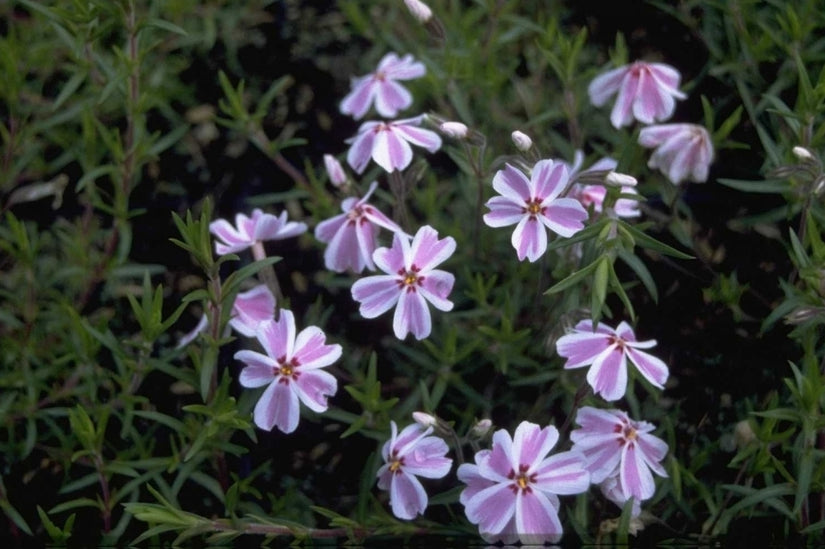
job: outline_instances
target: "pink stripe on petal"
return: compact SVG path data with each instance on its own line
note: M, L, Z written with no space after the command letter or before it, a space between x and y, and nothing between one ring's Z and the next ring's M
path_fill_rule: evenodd
M627 376L626 359L623 352L612 346L596 358L586 376L588 381L595 393L600 394L606 401L613 401L623 397L625 393L627 384Z
M275 379L274 369L277 365L272 359L254 351L241 351L235 354L235 359L244 362L247 366L240 372L239 381L242 386L248 388L254 388L261 387L270 383Z
M505 197L520 205L525 205L527 201L533 198L531 193L532 189L529 179L520 171L511 165L507 163L502 170L497 171L493 179L493 187L496 192Z
M350 115L356 120L360 119L366 114L375 95L376 89L374 85L372 76L368 76L360 79L353 83L353 88L347 96L342 101L340 105L340 111L344 114Z
M525 214L523 205L516 204L510 198L502 196L497 196L492 198L485 204L491 211L483 216L484 223L493 228L512 225L518 223L526 214Z
M486 463L479 463L483 475L489 478L505 479L511 471L518 470L519 465L511 436L505 429L500 429L493 434L491 452Z
M542 492L534 490L528 493L520 494L516 499L516 509L515 513L517 533L522 544L529 545L541 545L548 542L555 543L561 539L563 531L558 515L558 510Z
M391 507L395 516L401 519L408 520L414 519L417 515L423 513L427 506L428 499L422 485L414 476L409 474L402 470L401 474L394 474L391 480L390 493L390 501Z
M547 206L546 215L541 216L542 223L554 232L564 237L570 237L584 228L583 221L587 219L588 213L577 200L570 198L557 198Z
M406 168L412 160L412 151L409 144L391 130L382 129L376 134L372 152L372 158L385 170L390 173L396 170L402 170Z
M300 401L304 403L308 408L317 413L325 412L328 407L328 397L335 395L337 388L337 381L335 377L327 372L322 370L315 370L305 371L301 369L300 374L297 379L293 381L293 388Z
M466 484L466 488L461 492L459 500L462 505L466 506L468 501L479 492L495 484L495 482L480 475L477 465L465 463L459 466L457 472L457 479ZM479 460L478 453L475 461Z
M401 292L393 320L393 326L394 332L397 338L403 340L410 331L417 340L425 338L430 334L432 327L430 313L425 300L417 291L407 291L406 289Z
M397 121L391 125L393 129L401 138L412 144L423 148L432 153L438 150L442 146L442 141L438 134L430 130L420 128L410 124L406 124L401 121Z
M536 470L537 476L535 483L536 488L542 491L563 495L570 495L585 492L591 483L590 475L585 468L584 456L576 451L568 451L556 454L544 460Z
M363 172L368 164L372 156L376 133L371 130L363 130L364 125L361 126L361 132L357 134L347 154L347 161L351 168L359 174Z
M635 444L626 444L625 447L620 467L620 479L622 490L627 498L634 497L639 500L646 500L653 496L655 490L655 486L652 475L636 450Z
M452 465L452 460L444 455L450 450L444 441L437 437L432 436L422 439L416 446L413 452L409 453L405 456L404 468L409 473L426 478L442 478L448 473Z
M297 427L299 416L299 404L297 396L288 384L273 382L262 394L254 410L254 421L259 428L270 431L276 426L284 433L292 433Z
M625 76L628 72L629 66L625 66L611 70L594 78L588 86L588 94L592 103L597 107L605 104L611 96L615 94L619 89Z
M663 477L668 477L667 472L660 463L664 458L668 451L668 445L659 438L652 435L642 435L636 440L637 450L646 464L657 474Z
M550 160L540 160L533 168L531 179L531 185L533 188L532 196L538 198L544 203L557 197L564 191L569 181L567 169L563 163Z
M316 239L325 243L329 243L335 236L344 224L348 222L346 215L340 214L329 219L323 221L317 225L314 232Z
M281 310L280 315L278 320L268 320L261 323L256 334L257 338L269 356L277 360L282 357L292 358L293 348L295 337L295 326L293 314L288 310Z
M386 312L396 304L401 294L397 281L399 277L390 275L377 275L360 279L352 285L352 295L354 300L360 302L360 314L365 318L374 318Z
M373 259L377 267L386 273L395 274L402 269L406 269L406 259L404 253L405 248L404 243L408 238L396 232L393 236L393 245L389 248L384 247L376 249L373 255Z
M382 116L386 118L392 118L396 116L398 112L409 107L412 103L412 96L403 86L389 79L375 84L375 107L377 112Z
M627 346L626 351L628 357L642 375L652 384L658 388L663 388L668 378L669 372L667 365L660 359L647 353L628 347Z
M371 222L358 221L354 228L357 242L358 253L357 266L357 271L354 267L354 272L360 273L365 266L370 270L375 270L375 266L372 257L375 251L376 241L375 229Z
M296 338L295 349L292 357L297 360L303 370L320 368L329 365L340 357L341 353L341 349L340 345L325 345L326 336L323 331L319 328L315 326L310 326L301 331Z
M240 234L229 222L224 219L219 219L210 223L209 227L210 233L211 233L221 239L224 243L229 245L238 244L248 244L249 240L245 236Z
M452 290L455 280L454 275L441 270L433 270L428 272L419 290L422 294L433 306L442 311L448 311L453 309L453 303L446 298Z
M529 422L523 421L516 428L513 438L514 459L520 464L527 464L531 465L541 460L550 452L557 442L559 437L557 429L553 426L548 426L542 429L539 425Z
M516 250L519 260L522 261L526 258L531 262L535 262L546 251L547 241L546 228L535 217L529 216L522 219L517 225L511 238L511 242Z
M361 272L364 266L364 262L361 253L359 244L356 233L355 222L347 221L345 225L342 225L336 235L330 242L324 254L325 263L325 267L330 270L337 272L343 272L349 269L355 272Z
M446 237L439 240L437 231L428 225L420 228L413 239L411 246L411 250L412 258L411 263L423 273L427 272L440 264L450 257L455 252L456 246L456 241L451 237Z
M465 512L471 523L478 524L480 532L491 534L501 532L513 516L516 509L516 498L508 483L501 483L482 490L469 499L465 507Z

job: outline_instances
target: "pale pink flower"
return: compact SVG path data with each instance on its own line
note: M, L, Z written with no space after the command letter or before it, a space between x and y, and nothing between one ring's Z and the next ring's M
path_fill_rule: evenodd
M415 61L412 55L408 54L401 58L395 53L387 53L381 60L375 72L361 77L353 78L350 92L342 101L340 107L341 112L352 116L357 120L364 116L373 102L377 111L381 116L389 118L395 117L398 112L409 107L412 103L412 97L408 90L396 81L401 80L408 80L420 77L426 74L426 68L422 63Z
M251 217L237 213L234 226L224 219L219 219L212 222L209 227L211 233L224 242L215 242L216 254L221 255L242 251L262 241L284 239L299 235L307 230L306 224L301 222L288 222L286 210L278 216L265 213L259 209L254 209Z
M579 202L572 198L558 198L568 185L568 171L564 163L547 159L537 162L529 179L520 171L508 164L494 175L493 187L501 195L492 198L485 204L491 211L482 217L489 227L501 227L516 224L511 241L520 260L527 258L533 263L546 251L547 243L546 228L564 237L572 236L584 227L583 222L587 217L587 213Z
M409 520L424 512L428 503L427 495L417 476L436 479L444 477L449 471L452 465L452 459L445 457L449 447L440 437L428 436L433 431L432 427L425 428L416 423L406 426L399 435L395 422L391 422L391 438L383 445L382 454L385 464L377 471L378 485L380 489L389 491L391 509L397 518Z
M229 321L229 325L238 332L247 337L255 337L257 329L262 322L273 318L276 302L275 297L265 284L260 284L245 292L238 293L235 299L232 310L232 316Z
M329 154L325 154L323 158L326 170L331 184L336 187L342 187L347 181L347 177L341 164L335 157Z
M360 303L360 313L366 318L376 318L397 304L392 327L397 338L404 339L410 331L419 341L431 334L432 324L427 301L440 311L450 311L454 305L447 298L456 280L452 274L435 268L454 253L456 246L455 239L448 237L439 240L437 231L428 225L419 229L411 243L408 237L396 232L391 248L380 248L375 251L373 259L377 267L388 274L367 277L356 281L352 288L352 297Z
M556 344L558 354L567 359L564 368L569 369L590 366L586 379L596 394L600 394L606 401L613 401L623 397L627 387L627 359L631 362L646 380L658 388L662 389L669 375L668 366L660 359L640 350L652 348L656 345L656 340L637 341L632 328L625 322L621 322L615 330L600 322L594 332L591 320L583 320L576 325L572 332L559 338Z
M371 158L384 169L388 172L405 169L412 162L412 150L410 144L422 147L432 153L438 150L441 146L442 142L437 133L418 127L422 122L423 116L413 118L386 122L370 121L363 123L360 127L356 136L346 141L351 144L347 156L347 162L359 174L364 171Z
M324 221L316 227L315 233L316 239L329 244L324 254L326 268L341 273L349 269L359 274L366 266L369 270L376 270L372 258L376 245L376 229L382 227L393 232L402 231L398 225L373 206L366 203L378 185L374 181L366 194L361 198L350 197L341 202L344 213Z
M603 203L607 193L605 186L596 184L573 183L566 196L577 199L582 205L586 209L593 205L594 212L601 213L603 209ZM608 172L613 174L618 162L609 157L604 157L585 170L581 170L584 156L581 151L577 150L574 157L574 162L572 166L568 166L570 179L575 180L579 178L587 179L588 174L596 172ZM615 203L613 209L617 216L621 218L628 217L637 217L641 215L637 200L620 198ZM625 185L621 187L621 194L639 194L633 187Z
M673 114L675 107L675 99L683 99L687 96L679 90L681 75L675 68L665 64L637 61L632 64L609 71L596 77L589 85L588 92L592 103L596 106L603 106L610 97L619 92L610 117L612 125L617 128L631 124L634 118L645 125L668 119Z
M598 485L604 496L619 507L623 508L625 504L629 499L622 490L620 475L618 469L614 474L608 477ZM641 512L641 502L638 498L633 498L631 513L631 517L638 517Z
M234 358L247 364L241 372L239 381L242 386L249 388L266 387L254 409L254 422L260 429L271 430L276 426L284 433L291 433L297 428L300 414L299 401L315 412L325 412L328 406L327 398L337 392L337 379L321 369L335 362L342 355L342 347L337 344L329 345L325 343L326 336L320 328L313 326L306 328L296 335L294 318L291 311L281 310L278 320L266 320L259 325L256 335L266 354L248 350L236 352Z
M643 147L656 148L648 163L649 168L657 169L664 173L673 184L677 184L684 180L690 180L696 182L705 182L708 177L709 167L713 159L714 151L711 139L705 127L693 124L663 124L647 127L642 129L639 136L639 142Z
M426 4L418 0L404 0L404 2L409 11L419 22L424 23L428 22L432 18L433 14L431 8Z
M661 463L668 451L668 444L650 433L656 428L648 422L631 420L625 412L618 410L601 410L591 407L583 407L577 412L576 423L581 426L570 434L573 449L583 453L593 484L602 484L603 493L620 506L632 497L639 501L649 499L655 493L655 485L651 471L662 477L668 476ZM618 489L610 480L618 476Z
M480 535L489 542L501 540L505 543L512 543L518 540L525 544L540 544L558 541L564 532L558 516L559 504L558 495L576 494L586 491L590 483L590 476L585 467L584 457L576 451L563 452L547 457L559 439L557 428L550 426L541 429L539 425L524 421L517 427L513 439L505 429L495 431L492 440L492 449L476 452L474 464L462 464L456 474L467 486L459 496L468 520L479 527Z

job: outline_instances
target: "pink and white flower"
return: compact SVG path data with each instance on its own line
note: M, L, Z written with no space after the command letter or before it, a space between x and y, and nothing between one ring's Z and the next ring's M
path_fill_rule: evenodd
M366 194L361 198L350 197L341 202L344 213L322 222L316 227L315 235L318 240L329 244L324 254L326 268L341 273L349 269L359 274L366 266L369 270L376 270L372 258L376 245L376 236L377 228L384 228L393 232L401 231L400 227L376 208L366 203L378 185L374 181Z
M569 180L567 167L562 163L548 159L537 162L533 168L529 181L523 173L509 164L495 174L492 187L501 195L492 198L485 204L491 211L482 217L489 227L501 227L516 224L511 241L520 261L527 258L534 263L547 249L547 236L545 227L564 237L572 236L584 227L583 222L587 217L587 213L579 202L572 198L558 198L567 187Z
M261 323L274 317L276 298L265 284L260 284L245 292L238 293L233 304L232 317L229 321L230 326L238 332L247 337L255 336L258 328Z
M671 118L675 108L675 99L683 99L687 96L679 90L681 75L675 68L665 64L637 61L631 64L612 70L598 76L589 84L588 91L591 102L596 106L603 106L612 95L619 93L609 119L616 129L631 124L634 118L645 125Z
M347 162L359 174L364 171L371 158L384 169L388 172L405 169L412 161L412 150L410 144L422 147L432 153L436 151L441 147L442 141L438 134L430 130L419 128L424 116L387 122L369 121L361 125L356 136L347 141L351 146L347 155Z
M408 80L420 77L426 74L426 67L421 63L414 60L413 56L409 54L399 58L397 54L392 52L387 54L381 59L375 72L370 74L352 79L351 91L342 101L340 107L341 112L352 116L357 120L363 117L374 102L377 113L386 118L395 117L399 111L406 109L412 104L412 96L406 88L396 81L401 80Z
M563 368L570 369L590 366L586 379L596 394L600 394L606 401L613 401L623 397L627 387L627 364L628 358L645 379L656 387L662 389L669 375L668 367L663 361L638 349L649 349L656 345L656 340L637 341L632 328L624 321L615 329L599 322L594 332L591 320L583 320L576 325L572 332L559 338L556 344L558 354L567 359Z
M570 434L574 451L582 452L593 483L602 485L603 492L614 502L621 505L632 497L640 502L654 496L655 485L651 471L662 477L668 476L661 463L668 451L668 444L650 433L656 428L648 422L631 420L625 412L618 410L601 410L591 407L583 407L577 412L576 423L581 426ZM611 482L618 476L618 487Z
M397 305L393 320L393 329L396 337L403 340L410 331L419 341L430 334L432 325L428 302L441 311L450 311L454 305L447 298L456 280L452 274L435 268L454 253L456 246L455 240L450 237L439 239L437 231L428 225L419 229L411 243L408 237L396 231L391 248L378 248L372 256L376 266L387 274L367 277L356 281L352 288L352 297L360 303L360 313L366 318L375 318Z
M301 222L288 222L286 210L278 216L265 213L259 209L253 209L252 218L240 213L236 215L234 227L226 219L219 219L212 222L209 227L211 233L224 242L215 242L216 254L223 255L238 252L253 246L263 241L284 239L299 235L307 230L306 224Z
M409 520L424 512L428 503L427 494L417 477L431 478L435 479L444 477L449 471L452 465L452 459L446 457L448 446L440 437L428 436L433 431L432 427L425 428L417 423L411 424L398 433L396 423L391 421L391 438L383 445L382 454L385 464L377 471L378 487L383 490L388 490L390 494L390 504L394 515L401 519Z
M323 159L330 183L334 186L339 188L345 185L347 181L347 177L341 164L335 157L329 154L324 154Z
M276 426L284 433L291 433L297 428L300 414L299 401L315 412L325 412L328 406L327 398L337 392L337 378L321 369L336 361L342 355L342 347L337 344L329 345L325 343L326 336L320 328L311 325L297 334L292 311L281 310L278 320L268 320L261 323L255 334L266 354L244 349L236 353L234 358L247 364L241 372L239 381L242 386L249 388L266 387L254 409L254 422L260 429L271 430Z
M603 209L603 203L607 193L606 187L599 184L593 184L573 183L566 196L577 199L586 210L592 204L594 212L601 213ZM617 162L608 156L599 160L587 169L581 170L584 155L578 149L575 154L573 166L569 166L569 179L574 180L581 178L587 178L588 174L596 172L613 172L617 166ZM621 198L615 202L613 209L616 215L621 218L641 216L637 200ZM622 194L639 194L632 186L624 185L620 187Z
M525 544L554 543L561 538L563 531L558 514L560 503L557 495L577 494L586 491L590 483L590 476L585 467L584 457L576 451L563 452L547 457L560 438L557 429L551 425L542 429L539 425L524 421L517 427L513 439L505 429L494 432L491 450L476 452L474 464L462 464L456 474L467 486L459 496L468 520L477 525L483 538L489 542L500 540L508 544L518 540Z
M696 182L707 182L709 168L714 156L713 144L707 131L704 127L693 124L662 124L643 128L640 133L639 142L642 146L655 149L648 163L648 167L659 170L666 175L673 184L678 184L684 180L690 180Z

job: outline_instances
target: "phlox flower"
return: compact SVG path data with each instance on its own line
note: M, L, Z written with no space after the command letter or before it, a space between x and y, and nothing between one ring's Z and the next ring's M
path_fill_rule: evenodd
M637 341L632 328L624 321L615 329L599 322L594 332L591 320L583 320L578 323L571 332L559 338L556 344L558 354L567 359L564 368L569 369L590 366L586 379L596 394L600 394L606 401L614 401L624 396L627 386L627 363L628 359L649 382L658 388L662 388L670 373L664 361L638 349L649 349L656 345L656 340Z
M351 91L342 101L340 105L341 112L352 116L357 120L363 117L374 102L377 113L386 118L395 117L399 111L406 109L412 104L412 97L408 90L396 81L401 80L408 80L420 77L426 74L426 68L421 62L415 61L412 55L408 54L400 58L397 54L392 52L387 54L381 59L375 72L370 74L352 79Z
M412 162L412 151L410 144L422 147L432 153L441 147L442 141L436 132L418 127L421 123L423 116L413 118L383 122L369 121L362 124L359 129L357 135L347 141L351 146L347 155L347 162L359 174L363 172L371 158L384 169L388 172L405 169Z
M408 237L396 231L391 248L378 248L373 255L374 264L387 274L367 277L356 281L352 288L352 298L360 303L360 313L366 318L375 318L397 305L393 320L393 329L396 337L403 340L410 331L420 341L431 333L432 324L427 301L440 311L450 311L454 305L447 298L453 287L455 278L452 274L435 268L454 253L456 246L455 240L450 237L439 239L437 231L428 225L419 229L411 243Z
M653 496L656 489L651 471L662 477L668 476L661 464L668 450L668 444L650 433L656 428L648 422L631 420L625 412L618 410L601 410L591 407L582 407L577 413L576 422L580 427L570 434L574 449L582 453L593 483L602 485L602 490L608 498L620 505L632 497L640 502ZM618 486L614 483L617 476Z
M648 167L659 170L666 175L673 184L677 184L684 180L690 180L696 182L706 182L708 175L709 167L714 155L713 145L710 136L704 127L693 124L663 124L643 128L640 133L639 142L642 146L655 149L648 163Z
M539 425L524 421L518 426L513 437L504 429L494 432L492 440L492 449L476 452L474 464L462 464L456 474L467 486L459 496L468 520L479 527L480 535L489 542L500 540L509 544L518 540L525 544L540 544L559 541L563 531L558 515L560 503L557 495L577 494L586 491L590 483L590 476L585 467L584 457L576 451L563 452L547 457L560 438L557 429L551 425L542 429Z
M603 203L607 193L605 186L598 184L592 184L574 183L567 194L568 197L577 199L586 210L592 204L594 212L601 213L603 209ZM570 179L575 180L579 178L586 179L591 172L595 177L596 172L612 172L619 165L615 160L609 157L604 157L585 170L581 170L584 154L578 149L575 154L573 166L568 166ZM623 218L628 217L637 217L641 215L637 200L620 198L615 202L613 209L617 217ZM621 189L621 194L639 194L632 186L623 185Z
M224 219L219 219L212 222L209 227L210 232L222 241L215 243L216 254L223 255L241 251L263 241L284 239L299 235L307 230L306 224L301 222L288 222L286 210L278 216L265 213L259 209L254 209L251 217L237 213L234 226Z
M276 426L284 433L291 433L297 428L300 414L299 401L315 412L323 412L328 408L327 398L337 392L337 379L321 369L335 362L343 353L339 344L326 345L326 336L320 328L311 325L297 334L293 315L291 311L281 309L279 318L262 322L257 329L256 336L266 354L248 350L239 351L234 355L235 359L244 362L246 366L241 372L239 380L241 385L248 388L267 387L254 408L254 422L260 429L271 430Z
M433 431L432 427L425 428L417 423L411 424L398 433L396 423L391 421L391 438L383 445L382 454L385 464L377 471L378 487L383 490L388 490L390 494L390 504L394 515L401 519L409 520L424 512L428 503L427 494L417 477L434 478L442 478L448 473L452 465L452 459L445 457L449 447L440 437L428 436Z
M377 228L382 227L393 232L402 231L398 225L373 206L366 203L378 185L374 181L368 191L361 199L351 197L344 200L341 207L344 213L324 221L316 227L315 234L317 239L328 244L324 257L326 268L341 273L349 269L359 274L366 266L369 270L376 270L372 258L376 246L376 236Z
M276 301L275 297L265 284L260 284L245 292L238 293L235 299L232 310L232 316L229 321L230 326L238 332L247 337L252 337L256 335L257 329L262 322L273 318Z
M494 175L493 187L501 195L492 198L485 204L491 211L482 217L489 227L501 227L516 224L511 241L520 261L526 259L534 263L546 250L547 244L546 228L564 237L570 237L584 227L583 222L587 217L587 213L579 202L572 198L558 198L568 185L569 180L567 167L562 163L548 159L536 162L529 179L520 171L508 164Z
M678 90L682 75L674 68L666 64L637 61L631 64L612 70L598 76L589 84L588 91L591 102L596 106L603 106L612 95L619 93L610 116L611 124L617 128L631 124L634 118L645 125L670 118L675 108L675 99L683 99L687 96Z

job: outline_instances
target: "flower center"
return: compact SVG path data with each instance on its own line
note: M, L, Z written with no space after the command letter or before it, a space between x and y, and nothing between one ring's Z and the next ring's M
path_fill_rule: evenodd
M520 492L524 494L528 494L532 492L531 484L536 480L536 474L527 474L529 466L522 463L519 467L519 472L517 473L512 469L506 478L513 480L515 482L510 487L514 494L518 494Z
M409 271L403 268L398 271L400 278L397 282L400 289L408 292L412 292L416 291L416 287L421 286L426 278L417 274L420 270L414 263Z
M275 377L279 377L278 382L281 383L288 384L290 380L297 380L301 373L296 368L301 365L295 357L288 361L286 360L286 356L282 356L277 360L278 366L273 367L273 374Z
M527 201L523 211L528 214L532 217L535 218L538 214L543 213L544 209L546 209L541 206L541 202L538 198L534 198L528 201Z
M618 435L617 440L620 447L626 444L633 445L638 438L638 433L635 427L623 420L622 425L615 425L613 430Z
M403 459L393 459L389 467L390 472L396 473L400 473L400 470L403 465Z

